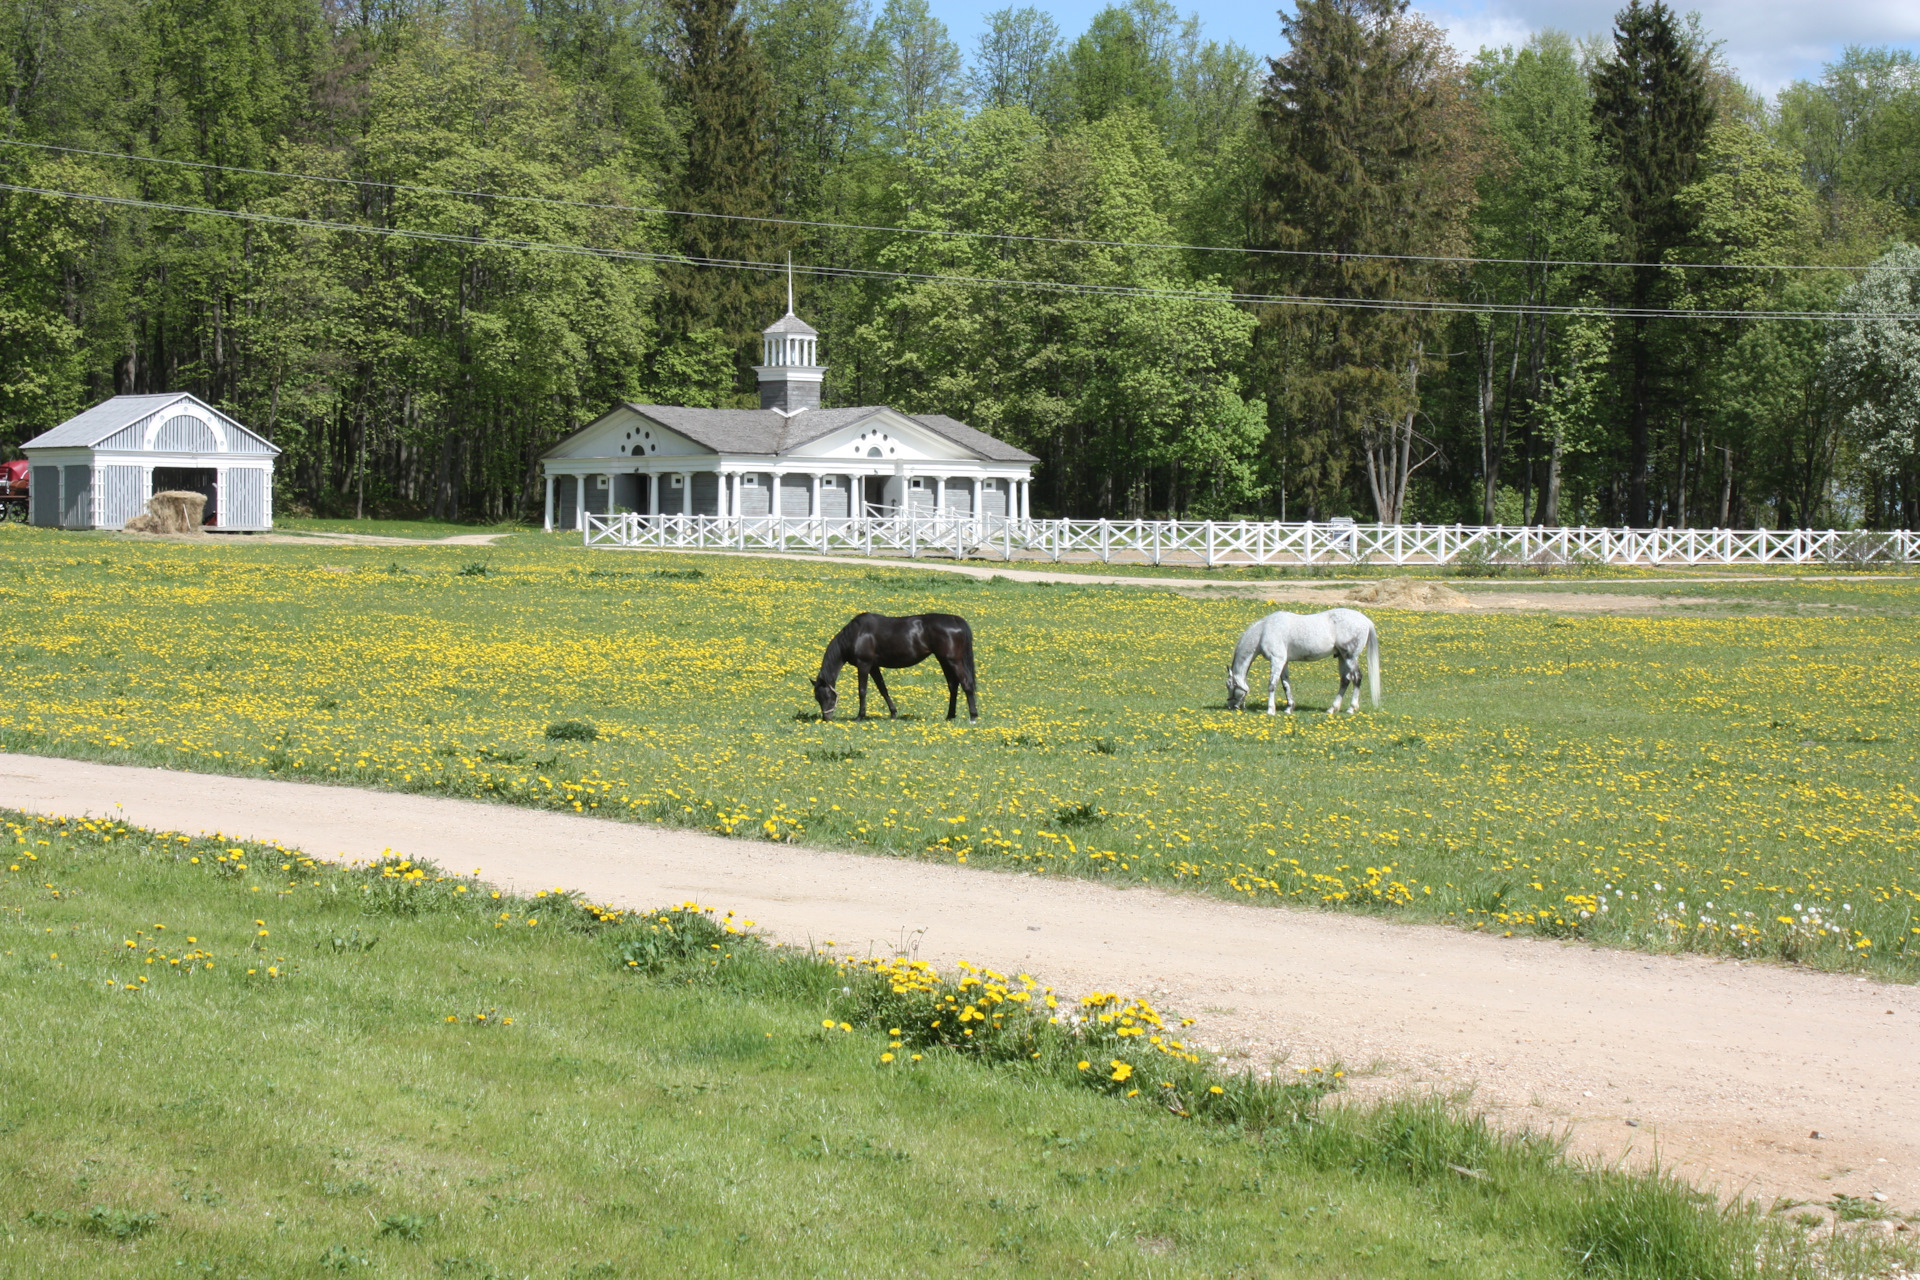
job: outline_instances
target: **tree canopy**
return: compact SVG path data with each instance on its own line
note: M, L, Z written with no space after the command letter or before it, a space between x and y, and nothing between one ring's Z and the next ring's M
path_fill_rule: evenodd
M1465 55L1400 0L1291 0L1264 51L1219 42L1167 0L1121 0L1074 32L1031 5L990 13L966 50L927 0L363 0L0 2L0 448L115 392L194 391L282 445L283 507L498 518L534 509L541 453L619 398L711 406L753 403L757 332L784 309L783 261L797 263L801 311L822 331L827 400L949 413L1035 452L1039 513L1686 525L1913 524L1920 515L1920 329L1920 67L1905 51L1857 47L1769 103L1743 87L1707 32L1657 0L1629 0L1607 35L1582 43L1557 32Z

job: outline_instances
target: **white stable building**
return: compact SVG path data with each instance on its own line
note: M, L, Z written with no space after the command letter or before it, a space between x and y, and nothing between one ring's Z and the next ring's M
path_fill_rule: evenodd
M262 531L272 528L273 467L280 450L270 442L188 393L113 396L22 445L30 466L30 520L35 525L76 529L117 529L144 510L147 499L158 491L193 491L206 495L205 526L223 531Z
M764 364L758 367L760 410L620 404L544 454L546 529L580 530L587 516L626 512L647 516L768 516L838 518L911 514L993 518L1030 516L1029 490L1034 456L944 415L909 415L884 406L820 409L823 368L818 362L818 333L793 314L790 300L787 314L763 332Z

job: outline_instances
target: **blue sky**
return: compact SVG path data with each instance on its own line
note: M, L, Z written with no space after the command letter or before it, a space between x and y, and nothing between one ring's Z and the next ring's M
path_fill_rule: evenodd
M1710 32L1724 41L1727 55L1748 83L1770 94L1794 78L1813 77L1848 44L1890 44L1920 50L1920 0L1694 0L1677 0L1676 9L1698 8ZM1483 44L1521 43L1530 31L1553 26L1577 35L1610 29L1612 15L1626 0L1416 0L1415 6L1449 30L1457 47L1469 55ZM1278 51L1277 3L1175 0L1182 10L1198 12L1211 39L1233 39L1263 55ZM933 0L933 8L965 51L972 51L984 14L1004 6L1010 0ZM1107 0L1011 0L1049 10L1069 37L1078 34Z

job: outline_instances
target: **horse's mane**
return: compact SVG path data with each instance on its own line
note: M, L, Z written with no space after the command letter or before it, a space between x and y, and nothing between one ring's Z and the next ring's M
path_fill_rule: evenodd
M855 634L864 615L858 615L845 625L828 643L823 655L818 682L830 683L837 679L839 672L849 659L848 655L852 650Z

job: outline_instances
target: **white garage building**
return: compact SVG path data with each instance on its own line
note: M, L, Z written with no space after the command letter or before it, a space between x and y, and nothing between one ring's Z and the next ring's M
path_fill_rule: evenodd
M279 448L188 393L125 395L110 398L25 443L22 448L30 464L31 523L47 527L116 529L144 510L146 501L155 491L195 491L207 496L206 527L223 531L260 531L272 528L273 467Z
M636 404L619 404L544 455L546 528L580 529L586 515L749 517L776 515L800 519L919 514L993 519L1030 516L1028 493L1035 456L944 415L909 415L884 406L820 409L823 368L817 362L818 334L790 311L763 333L764 364L758 367L761 409L714 409Z

